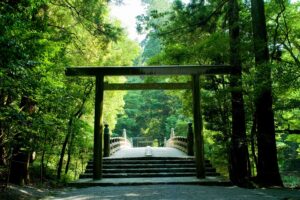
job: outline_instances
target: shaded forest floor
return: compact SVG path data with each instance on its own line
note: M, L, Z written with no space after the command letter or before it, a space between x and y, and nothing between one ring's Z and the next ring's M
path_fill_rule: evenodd
M22 187L10 185L5 191L0 193L0 199L8 200L47 199L105 199L109 200L118 199L141 199L145 200L160 199L172 200L177 199L187 199L191 200L202 199L220 199L224 200L247 199L251 199L262 200L267 199L290 200L300 200L300 189L246 189L235 187L204 186L188 185L161 185L139 186L101 187L75 188L51 189L40 189L33 187L25 186L27 187Z
M201 197L208 199L255 199L269 199L292 200L300 200L300 176L299 172L293 172L282 174L283 181L284 181L287 188L273 189L244 189L236 187L218 187L210 186L212 187L191 185L162 185L140 186L102 187L97 187L81 188L81 189L66 187L62 184L47 182L41 185L38 180L33 178L31 186L18 186L10 184L6 185L5 177L8 177L4 170L0 170L0 199L6 200L49 199L118 199L144 199L142 200L151 199L188 199L190 200ZM196 194L192 197L184 198L190 193ZM218 190L220 192L215 192L214 190ZM205 189L205 193L201 192Z
M79 188L70 188L62 184L46 182L42 185L38 183L34 183L28 186L20 186L9 184L7 186L1 175L0 188L0 200L11 200L60 199L105 199L109 200L116 199L141 199L145 200L149 199L164 199L168 200L179 199L187 199L191 200L196 199L220 199L224 200L245 199L254 199L258 200L263 199L294 200L300 200L300 177L290 176L283 176L283 180L288 180L290 184L285 184L286 187L289 186L294 188L286 188L264 189L259 188L255 189L247 189L235 187L208 186L186 185L168 185L124 186L95 187Z
M23 186L9 185L7 188L1 187L0 198L2 200L20 200L33 199L33 200L37 199L41 199L46 197L47 196L51 196L52 192L52 189L40 188L38 188L34 186Z

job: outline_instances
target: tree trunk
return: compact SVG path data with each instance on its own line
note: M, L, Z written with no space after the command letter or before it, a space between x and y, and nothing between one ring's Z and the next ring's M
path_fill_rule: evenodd
M68 131L63 144L60 156L60 159L58 164L57 175L57 177L58 181L61 177L61 172L63 164L63 161L66 149L69 139L71 135L72 129L71 131L73 122L73 118L72 116L69 120L68 127Z
M5 165L3 166L7 165L7 156L8 158L7 151L8 151L6 146L5 145L5 141L7 138L6 127L4 121L5 120L0 120L0 166ZM3 90L0 90L0 107L8 106L6 105L10 103L11 102L7 102L9 98L8 97L6 101L6 99Z
M269 63L269 53L267 39L266 22L264 8L264 0L251 0L251 11L252 21L254 50L255 54L256 72L256 82L257 84L255 90L256 91L255 102L257 122L257 133L258 155L257 178L258 182L264 186L283 186L282 181L279 173L279 169L277 159L277 153L275 135L274 116L272 108L272 90L271 69Z
M255 146L255 138L257 134L257 132L256 117L254 113L253 118L253 122L251 130L250 143L251 141L251 149L253 158L255 165L256 169L258 164L256 153Z
M10 174L9 178L9 182L15 184L20 185L29 184L30 179L29 178L29 172L30 154L26 151L21 151L20 149L16 148L13 151L13 155L11 161Z
M71 156L73 147L74 138L75 136L73 134L69 137L71 137L70 142L68 146L68 154L67 161L65 169L65 174L69 173L68 172L71 160Z
M228 8L229 7L228 13L229 19L230 48L230 64L235 68L230 78L231 95L232 113L232 133L231 137L230 158L230 168L229 170L231 182L239 186L247 186L248 179L249 174L248 167L248 148L246 134L245 118L244 103L242 91L242 79L241 77L242 71L240 55L240 42L239 19L239 11L238 4L237 0L229 0Z
M45 162L44 164L45 158L46 149L47 137L47 132L45 132L43 146L41 159L40 166L40 175L41 183L43 183L43 179L45 172Z
M25 135L29 133L24 132L26 133L19 133L15 135L14 140L14 144L11 161L9 181L12 183L20 185L27 184L29 184L30 179L29 172L29 166L32 153L33 152L31 148L30 139ZM22 96L19 108L21 112L25 112L31 115L36 111L36 102L32 99L26 96ZM25 126L31 126L32 122L30 121L25 121L23 122Z
M5 165L7 164L6 157L7 157L5 145L4 146L5 134L4 130L1 120L0 123L0 166Z
M71 159L71 150L68 148L71 148L71 144L69 144L68 147L67 161L65 169L65 174L69 173L68 172Z
M70 117L68 125L68 132L65 138L65 140L63 144L58 165L57 174L57 179L60 179L61 177L61 173L63 165L63 161L66 149L67 146L69 141L72 136L73 132L73 123L74 119L78 119L82 116L84 107L87 100L93 88L93 83L88 83L84 92L84 94L82 98L82 102L79 108L75 114ZM68 163L69 161L70 155L68 158ZM69 144L69 148L73 148L70 146ZM67 166L66 170L67 172L68 164Z
M44 171L45 167L44 166L45 153L45 149L43 149L41 158L40 167L40 179L41 183L43 183Z

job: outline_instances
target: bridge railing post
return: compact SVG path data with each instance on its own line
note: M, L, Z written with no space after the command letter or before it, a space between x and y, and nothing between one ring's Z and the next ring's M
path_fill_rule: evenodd
M104 157L109 157L110 155L110 140L109 127L106 123L105 125L104 132Z
M127 133L125 127L123 130L123 137L126 141L127 139Z
M190 156L194 156L194 136L193 132L192 123L190 123L192 122L188 123L188 127L187 140L187 154Z
M132 146L133 146L133 139L132 136L129 140Z
M171 128L170 137L170 138L174 138L175 137L175 133L174 128Z

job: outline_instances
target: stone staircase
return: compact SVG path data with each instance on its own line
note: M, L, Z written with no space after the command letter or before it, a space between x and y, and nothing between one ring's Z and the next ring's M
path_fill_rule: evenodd
M151 177L196 177L196 168L195 159L192 157L179 158L175 157L140 157L136 158L103 158L103 178L128 178ZM212 177L220 176L220 174L216 172L216 169L212 167L211 162L207 160L205 161L206 173L205 171L206 176L214 176ZM80 179L89 178L93 178L93 163L91 160L87 165L85 173L80 176Z

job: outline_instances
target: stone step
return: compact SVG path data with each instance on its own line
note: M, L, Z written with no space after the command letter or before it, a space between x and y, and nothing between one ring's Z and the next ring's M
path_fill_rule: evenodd
M167 158L163 157L140 157L136 158L103 158L103 178L127 178L160 177L191 177L196 176L196 165L194 157L186 157L182 158L170 157ZM213 168L209 160L205 160L205 171L206 176L220 176L220 174L216 172L216 168ZM89 161L84 174L80 176L81 179L86 178L93 178L93 162Z
M129 168L110 169L103 169L103 173L145 173L170 172L196 172L196 168L194 167L190 168L138 168L134 169L132 168L127 169ZM216 172L216 169L214 168L206 168L205 171L208 172ZM87 168L86 173L92 173L93 171L93 169L88 169Z
M134 157L132 158L103 158L103 162L120 161L125 160L127 161L132 160L130 161L139 160L149 161L154 160L159 160L163 161L168 160L168 161L173 160L188 161L192 161L195 162L195 159L190 157L185 157L181 158L175 157L165 157L167 158L161 157ZM205 162L210 162L209 160L205 160ZM93 161L92 159L89 161Z
M216 186L232 186L232 183L226 179L225 179L221 177L207 177L203 179L199 179L194 176L187 176L185 177L154 177L120 178L105 178L101 180L93 180L92 178L88 178L80 179L74 182L68 183L68 186L82 188L80 187L110 186L131 186L144 185L142 186L149 185L157 185L159 189L160 185L167 185L165 184L174 185L189 185ZM129 196L128 199L130 198Z
M116 168L161 168L166 167L164 168L173 167L183 168L186 167L196 167L196 164L194 163L149 163L119 163L109 164L103 163L103 168L109 168L107 169ZM93 164L89 164L85 167L88 169L92 169L93 168ZM205 165L206 168L212 167L212 165L207 163Z
M196 172L196 169L194 168L159 168L161 169L156 168L152 169L146 168L138 168L134 169L105 169L104 168L103 173L154 173L171 172Z
M177 164L190 163L194 163L195 165L195 161L193 160L179 160L181 159L173 160L129 160L123 159L125 160L103 160L103 164L136 164L142 163L147 164L161 164L168 163ZM93 162L91 161L89 161L88 164L93 164ZM204 163L211 163L208 161Z
M103 169L117 169L124 168L128 169L135 168L183 168L196 167L195 163L189 163L175 164L171 163L155 164L151 164L141 163L135 164L137 163L129 164L120 164L116 163L114 164L105 164L103 165ZM89 169L93 169L93 164L90 164L85 168ZM205 167L208 168L212 167L212 165L207 163L206 162Z
M188 157L131 157L121 158L105 157L103 159L104 161L111 160L193 160L194 162L195 158L190 156ZM210 160L205 160L208 161ZM91 160L92 162L92 159Z
M196 176L196 173L194 172L176 172L170 173L166 172L162 172L160 173L104 173L102 177L105 178L128 178L147 177L183 177ZM94 174L90 173L86 173L82 175L81 174L80 178L92 178ZM204 174L207 176L217 176L221 175L219 173L207 172Z

